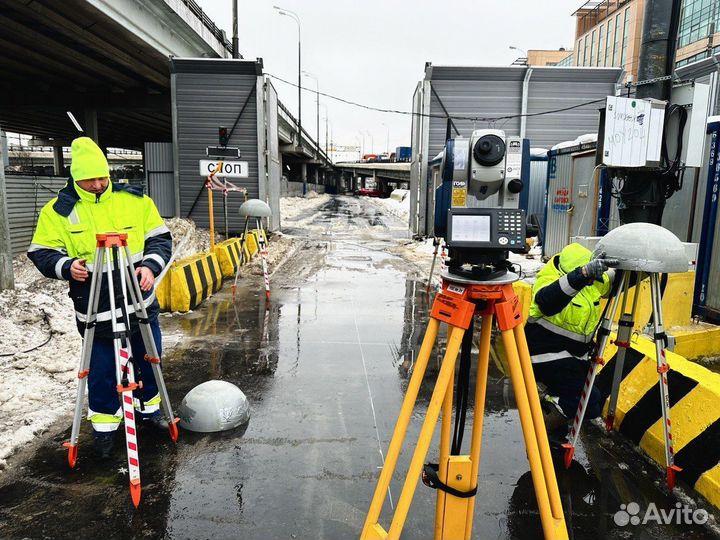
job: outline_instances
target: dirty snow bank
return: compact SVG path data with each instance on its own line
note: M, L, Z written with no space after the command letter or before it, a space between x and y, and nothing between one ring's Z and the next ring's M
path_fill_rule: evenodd
M319 194L313 191L309 191L305 197L282 197L280 200L280 206L281 226L287 224L288 221L292 221L295 226L313 218L316 210L331 199L331 195L325 193Z
M368 198L374 205L399 218L403 221L409 224L410 202L409 194L404 197L402 201L399 201L392 198Z
M5 468L7 458L19 447L26 444L48 428L60 417L71 413L75 395L75 371L78 365L81 339L76 329L72 304L67 294L67 283L44 278L34 267L24 254L12 261L17 288L0 292L0 367L4 374L4 390L0 395L0 470Z

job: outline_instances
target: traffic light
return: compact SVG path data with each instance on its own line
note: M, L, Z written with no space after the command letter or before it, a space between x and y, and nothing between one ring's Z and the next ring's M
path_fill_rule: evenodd
M229 138L228 131L226 127L219 127L218 129L219 143L220 146L227 146Z

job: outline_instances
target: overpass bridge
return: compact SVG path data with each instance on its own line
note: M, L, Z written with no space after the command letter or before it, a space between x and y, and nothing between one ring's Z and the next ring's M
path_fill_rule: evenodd
M342 181L353 190L358 188L366 187L368 177L372 178L376 186L386 192L390 191L392 187L409 188L410 182L410 172L411 164L407 162L394 163L390 162L343 162L335 164L336 169L340 175Z
M66 115L68 109L74 113L87 133L105 147L142 149L145 141L168 141L172 139L171 83L169 58L230 58L232 47L226 35L193 0L35 0L31 2L0 0L0 41L4 54L0 55L0 127L5 130L28 134L55 145L67 143L78 134ZM305 132L299 147L317 149L316 142ZM290 132L298 130L295 122L287 126Z
M244 147L242 159L254 155L259 166L251 167L251 178L245 182L250 196L269 196L262 182L279 182L282 175L292 180L323 184L332 182L332 163L316 143L280 101L262 71L262 60L252 61L231 58L232 43L193 0L35 0L31 2L0 0L0 74L0 129L33 136L33 144L53 147L56 174L63 174L65 161L62 149L79 134L65 113L71 110L87 134L102 146L146 151L145 143L165 143L176 156L168 158L174 163L175 180L152 196L184 190L181 177L188 176L187 185L199 180L198 159L204 157L206 147L218 144L217 127L239 120L238 111L247 97L251 102L236 133ZM206 60L212 76L241 72L249 84L242 95L236 87L202 88L209 103L204 113L208 121L202 126L178 126L179 93L184 93L186 111L197 103L197 80L173 73L180 60ZM267 113L268 107L274 110L266 117L277 117L277 129L261 133L259 110ZM185 217L189 206L176 192L173 213ZM185 142L192 139L200 141L189 164ZM277 149L275 163L262 165L267 149ZM254 97L247 94L254 87Z

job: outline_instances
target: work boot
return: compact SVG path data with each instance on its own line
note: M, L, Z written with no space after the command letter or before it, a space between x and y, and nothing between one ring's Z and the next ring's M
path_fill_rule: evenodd
M168 423L163 416L161 411L158 410L148 415L142 415L142 424L146 426L151 426L158 430L167 430L169 426Z
M111 457L114 447L114 441L115 431L105 432L99 432L94 429L92 433L94 446L97 456L101 459L108 459Z
M541 400L541 407L546 430L549 434L558 435L565 435L567 432L568 424L568 420L562 412L557 402L557 398L556 398L547 394Z

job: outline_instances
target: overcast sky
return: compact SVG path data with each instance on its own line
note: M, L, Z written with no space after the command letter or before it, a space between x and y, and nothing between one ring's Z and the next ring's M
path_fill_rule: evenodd
M301 21L302 43L302 69L318 76L321 91L373 106L410 111L415 85L423 78L425 62L437 65L509 65L520 53L509 49L510 44L525 49L543 49L572 48L574 34L574 19L570 14L584 2L580 0L504 0L491 2L480 0L452 0L446 1L412 0L278 0L244 1L239 2L239 34L240 52L246 59L263 58L265 72L293 81L297 81L297 25L290 17L280 15L273 8L274 3L297 13ZM370 151L372 133L373 150L380 153L386 149L388 131L390 148L410 144L410 117L366 111L322 97L319 102L326 104L335 142L342 145L359 145L363 132L366 152ZM196 0L215 22L231 39L232 21L232 0ZM314 92L303 92L303 126L315 136L316 109ZM293 113L297 114L297 90L278 81L273 81L281 100ZM315 81L304 76L302 85L314 91ZM321 140L324 140L324 110L321 105Z

